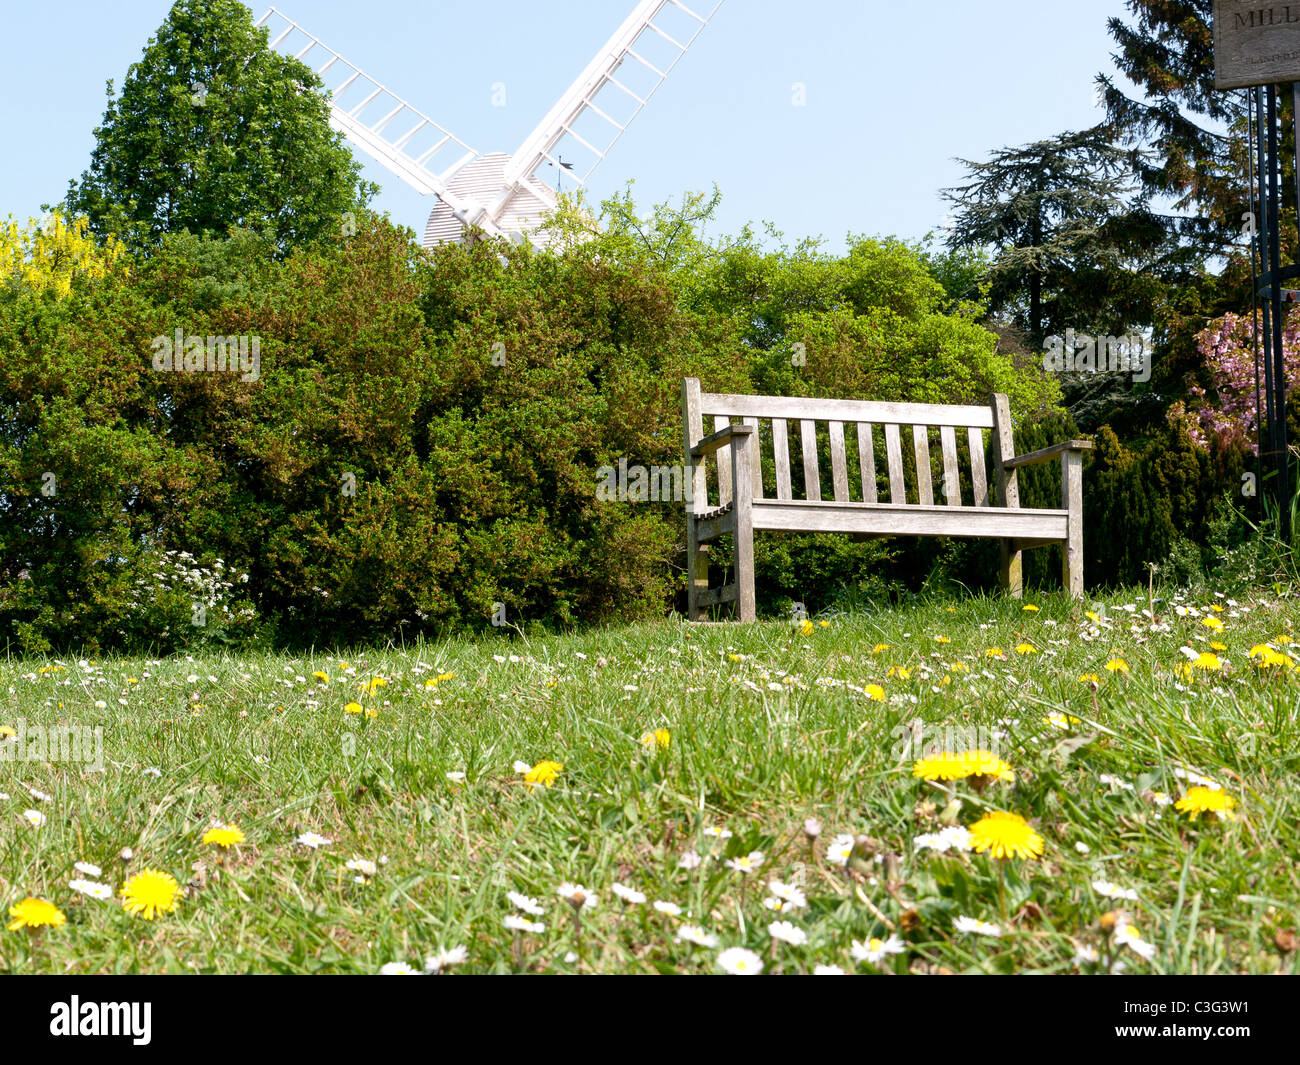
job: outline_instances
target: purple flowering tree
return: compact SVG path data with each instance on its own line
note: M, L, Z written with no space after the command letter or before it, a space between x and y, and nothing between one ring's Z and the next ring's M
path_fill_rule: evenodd
M1252 454L1257 452L1259 411L1257 407L1254 344L1256 330L1260 332L1261 354L1263 359L1262 315L1257 315L1254 328L1250 317L1230 313L1214 321L1197 335L1198 348L1212 377L1212 388L1192 387L1189 391L1191 411L1180 401L1169 410L1170 419L1184 419L1193 439L1204 448L1214 439L1223 444L1241 441L1248 446ZM1300 308L1290 311L1283 334L1284 369L1287 393L1300 386L1300 312ZM1261 375L1258 404L1261 408L1265 402Z

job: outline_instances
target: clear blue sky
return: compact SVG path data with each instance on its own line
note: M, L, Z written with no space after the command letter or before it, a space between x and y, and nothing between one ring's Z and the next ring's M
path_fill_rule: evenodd
M726 0L714 20L593 176L592 191L600 199L633 177L639 207L718 184L724 196L716 231L735 232L746 222L773 221L791 240L819 234L838 250L848 232L917 238L941 224L946 210L938 191L962 177L954 157L982 158L991 150L1093 125L1100 117L1091 79L1112 68L1106 17L1125 14L1121 0ZM634 5L630 0L279 0L275 6L480 151L514 151ZM56 7L5 0L0 50L0 130L7 157L0 174L0 217L38 215L41 203L57 201L87 164L110 77L118 85L170 8L170 0L67 0ZM368 177L384 186L377 207L420 233L432 205L359 151ZM492 85L505 83L507 106L492 106ZM806 106L792 105L792 84L806 85Z

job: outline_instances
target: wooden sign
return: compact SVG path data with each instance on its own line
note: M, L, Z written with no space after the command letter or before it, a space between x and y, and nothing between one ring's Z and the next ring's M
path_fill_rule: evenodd
M1258 0L1215 0L1213 27L1216 89L1229 89L1262 85L1300 82L1300 0L1290 3L1262 3Z

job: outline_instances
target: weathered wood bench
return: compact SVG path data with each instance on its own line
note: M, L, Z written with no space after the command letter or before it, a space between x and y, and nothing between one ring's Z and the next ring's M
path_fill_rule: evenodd
M729 602L741 622L755 619L753 534L757 530L820 531L872 536L908 535L995 538L1001 542L1000 584L1014 596L1022 595L1022 551L1052 544L1061 544L1063 584L1074 597L1083 594L1082 523L1082 456L1093 444L1077 439L1015 457L1007 396L995 393L987 406L895 403L703 393L697 378L685 378L682 390L686 496L688 617L702 621L710 608ZM1060 457L1063 496L1060 509L1021 508L1016 477L1017 469ZM719 588L708 587L709 545L727 535L734 536L735 583ZM937 432L944 502L935 505L930 433ZM818 455L819 438L829 443L831 499L823 498ZM883 437L888 482L888 503L878 498L877 442ZM989 494L983 431L991 431L996 502ZM802 478L792 474L790 456L791 423L797 423ZM914 467L905 484L902 427L910 426ZM774 474L775 498L764 493L764 466ZM962 495L962 471L968 471L969 501ZM847 446L848 433L856 443L856 464ZM850 464L859 472L850 491ZM762 454L761 442L770 442L771 457ZM705 433L705 418L712 418L712 432Z

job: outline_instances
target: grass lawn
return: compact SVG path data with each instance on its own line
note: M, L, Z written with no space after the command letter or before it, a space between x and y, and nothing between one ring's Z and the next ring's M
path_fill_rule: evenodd
M1265 588L1251 595L1164 598L1112 597L1097 615L1061 598L938 600L871 615L824 617L808 625L690 626L678 621L545 639L505 636L334 656L211 656L169 660L9 660L0 667L0 726L18 733L0 747L0 897L15 924L53 919L54 926L0 931L0 972L375 972L464 946L450 972L718 972L727 966L789 973L836 965L846 972L1295 972L1300 881L1298 676L1290 660L1300 605ZM118 895L130 876L157 869L179 882L171 912L133 913ZM147 876L130 886L139 906L173 898ZM35 726L76 726L83 749L64 749ZM204 839L214 823L235 825L243 839L227 848ZM986 746L1004 762L936 757ZM89 765L94 727L102 726L102 769ZM918 778L913 765L936 742L928 770L941 779ZM558 891L585 886L581 912ZM67 920L59 919L26 897L48 900Z

